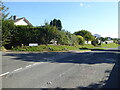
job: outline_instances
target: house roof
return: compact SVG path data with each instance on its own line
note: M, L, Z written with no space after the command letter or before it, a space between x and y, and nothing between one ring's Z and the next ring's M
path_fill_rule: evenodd
M15 23L23 19L28 25L33 26L25 17L21 17L23 18L18 18L15 20L14 21Z

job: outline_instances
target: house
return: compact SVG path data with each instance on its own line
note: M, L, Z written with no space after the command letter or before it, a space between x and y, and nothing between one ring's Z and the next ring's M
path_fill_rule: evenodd
M25 17L19 18L18 18L15 16L13 16L13 20L15 25L24 25L33 26Z
M57 45L57 41L53 39L50 41L50 45Z
M91 41L85 41L85 44L91 44Z

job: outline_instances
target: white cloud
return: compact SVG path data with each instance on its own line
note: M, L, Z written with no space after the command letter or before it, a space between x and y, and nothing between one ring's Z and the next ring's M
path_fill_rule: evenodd
M83 6L86 7L90 7L89 3L88 5L86 4L80 3L80 6L83 7Z
M84 4L82 3L80 3L81 8Z

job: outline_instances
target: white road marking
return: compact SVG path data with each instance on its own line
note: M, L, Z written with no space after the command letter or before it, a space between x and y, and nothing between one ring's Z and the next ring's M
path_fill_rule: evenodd
M41 62L39 63L34 63L33 65L41 64L45 62Z
M13 70L12 72L7 72L0 75L0 77L7 75L11 73L13 73L22 69L24 69L35 65L45 63L43 62L39 63L35 63L31 65L25 66L25 68L21 68L23 67Z
M33 65L29 65L27 66L25 67L27 68L32 66Z
M4 76L10 73L11 72L8 72L1 74L0 77Z
M13 71L18 71L24 68L19 68Z
M37 65L39 63L35 63L32 65Z

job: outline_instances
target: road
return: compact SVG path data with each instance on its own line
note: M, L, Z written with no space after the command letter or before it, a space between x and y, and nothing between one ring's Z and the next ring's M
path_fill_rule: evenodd
M2 88L59 88L75 88L88 87L92 88L95 87L99 88L103 86L106 82L108 79L113 68L115 64L118 59L118 56L119 52L115 51L114 52L109 50L110 51L103 51L75 52L46 52L42 53L38 52L34 53L26 52L3 52L2 57L2 73L0 78L2 78Z

